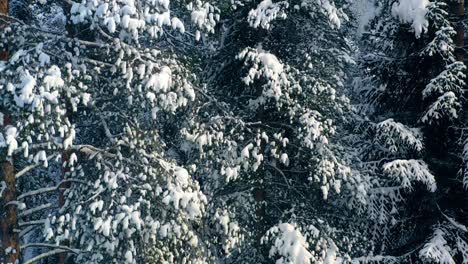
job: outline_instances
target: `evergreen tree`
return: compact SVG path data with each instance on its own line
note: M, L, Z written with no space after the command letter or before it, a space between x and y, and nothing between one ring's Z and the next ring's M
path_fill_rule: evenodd
M451 11L445 2L418 0L378 0L367 28L356 23L365 18L353 13L354 3L340 0L268 0L154 1L116 0L50 1L14 0L9 15L1 15L0 50L9 49L9 61L0 61L0 158L11 163L13 183L0 181L0 205L19 217L11 219L19 238L16 249L0 245L3 255L20 255L19 263L238 263L466 263L468 259L465 195L468 148L464 143L464 93L466 68L456 46L461 44L453 27Z
M356 90L366 104L362 108L369 113L374 121L367 124L370 142L363 154L371 166L372 173L380 174L379 183L389 186L375 197L375 207L380 209L380 219L375 226L376 232L380 234L377 245L381 245L373 254L389 255L382 258L390 262L406 262L417 258L420 262L449 263L460 263L466 261L464 225L457 222L466 219L463 202L464 191L456 181L460 158L452 154L460 151L459 134L460 116L463 103L463 90L465 86L466 68L463 62L457 61L454 42L455 32L449 19L449 8L445 2L413 1L376 1L378 12L363 36L360 64L365 76L356 80ZM394 187L396 179L400 186Z
M220 4L220 30L214 37L206 39L207 45L215 48L215 53L201 60L206 82L203 92L208 101L199 111L199 117L193 121L193 128L182 131L189 142L175 148L185 152L178 155L187 157L187 165L194 164L208 197L211 216L206 220L220 230L210 239L222 246L216 253L226 262L269 263L332 263L351 258L352 255L360 255L365 239L359 232L364 223L357 212L366 193L358 173L353 174L354 153L344 140L340 140L352 118L349 101L342 93L348 79L347 70L354 63L350 56L350 44L346 37L347 4L340 2L287 1L274 3L266 0L248 2L225 7Z

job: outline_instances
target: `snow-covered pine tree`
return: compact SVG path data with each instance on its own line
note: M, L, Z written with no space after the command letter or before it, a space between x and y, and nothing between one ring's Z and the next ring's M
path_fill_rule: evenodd
M134 1L100 2L93 1L73 2L63 6L40 0L25 7L33 14L29 21L16 16L8 17L9 27L2 34L1 42L8 47L12 55L9 61L0 65L0 95L2 107L12 116L14 122L2 132L1 148L9 156L14 156L19 195L18 201L21 248L44 248L23 256L24 263L30 263L62 253L67 253L70 259L87 263L142 263L147 247L155 250L155 263L163 260L177 262L184 260L194 262L208 258L208 253L198 236L200 219L207 201L198 184L173 157L165 152L169 147L159 134L171 133L171 126L190 117L182 113L186 105L195 100L194 84L197 79L191 74L192 63L172 41L177 41L174 36L185 32L183 18L185 6L175 3L172 11L168 1L148 2L137 5ZM59 209L57 198L60 189L64 192L64 205ZM65 182L73 184L65 191L62 187ZM70 153L68 159L60 160L64 152ZM67 171L62 181L59 176L62 171ZM207 23L201 23L207 31Z
M215 36L201 38L206 47L215 49L201 60L204 86L199 88L205 102L193 109L199 114L180 132L186 138L173 148L177 156L186 160L186 167L192 167L208 198L208 214L205 225L207 240L214 241L215 256L229 264L238 261L248 263L330 263L363 254L366 249L360 242L367 240L358 232L364 224L352 211L365 201L366 191L359 176L353 175L351 165L354 152L342 145L343 128L348 124L349 100L342 95L348 68L353 62L349 55L349 43L346 38L347 2L284 1L276 2L265 0L227 3L221 1L212 4L218 7L220 18Z
M12 158L3 153L1 156L0 169L0 221L0 261L3 263L8 262L15 263L19 258L20 252L18 235L14 230L18 228L17 223L17 211L15 202L17 199L16 184L16 180L14 172L14 167ZM4 114L0 114L0 127L3 129L7 129L11 122L11 118L8 113ZM8 0L0 1L0 15L8 15L10 7ZM0 62L3 63L8 60L9 54L7 48L3 44L0 48ZM0 30L3 30L7 28L7 21L4 19L0 21Z
M455 220L467 218L463 211L463 191L455 180L461 160L452 153L461 152L457 139L460 135L458 128L465 83L466 66L456 59L454 40L455 31L450 20L450 9L444 1L387 1L375 1L377 12L364 32L362 39L360 61L363 76L356 80L356 90L361 97L360 101L366 103L362 109L370 114L373 121L366 126L370 140L363 152L370 173L380 175L374 184L382 188L381 193L371 196L370 216L375 218L375 242L380 246L373 251L375 261L405 262L416 257L422 262L455 263L466 261L466 236L462 230L466 228Z
M348 38L352 30L347 15L348 1L308 0L272 1L170 1L94 0L53 2L15 0L12 15L0 17L9 23L0 38L1 47L7 46L11 55L8 62L0 63L0 107L14 121L0 133L0 148L6 158L14 157L18 196L10 205L16 205L23 264L48 259L54 262L115 263L275 263L406 262L417 257L423 262L455 263L466 260L466 228L460 220L459 203L449 199L461 197L452 183L443 180L450 166L459 164L447 154L459 150L449 127L456 124L462 104L465 66L455 60L454 33L444 3L422 1L378 1L379 12L364 35L359 61L365 75L357 82L365 111L371 115L372 122L355 113L344 91L353 65L353 44ZM362 136L347 130L354 126ZM419 203L406 203L410 198Z

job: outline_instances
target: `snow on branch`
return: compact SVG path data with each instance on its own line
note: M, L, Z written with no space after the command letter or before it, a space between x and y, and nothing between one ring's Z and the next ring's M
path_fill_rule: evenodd
M408 147L420 153L423 149L422 134L420 130L415 128L410 128L401 123L397 122L392 119L388 119L381 122L376 125L376 138L380 141L384 143L388 149L392 152L397 152L397 151Z
M440 96L446 92L452 92L456 94L460 94L465 84L464 80L466 76L464 72L466 71L466 66L461 62L458 61L451 64L447 65L445 70L440 73L437 77L431 80L422 93L424 98L435 94Z
M424 123L432 124L440 120L445 117L450 120L457 119L458 117L457 109L460 107L460 104L457 97L454 92L450 91L438 97L436 101L432 104L422 117L421 120Z
M342 263L342 258L338 256L339 250L335 243L330 238L322 237L320 236L320 232L315 226L311 225L304 229L301 228L294 223L281 223L270 228L262 239L262 244L266 244L268 241L273 242L269 252L269 257L276 259L276 264L310 264L312 263L323 264ZM316 244L314 245L308 242L310 239L315 240Z
M33 196L39 194L51 192L58 190L64 183L72 182L76 183L87 184L86 182L80 180L74 179L67 179L62 181L55 186L47 187L42 188L26 192L19 195L17 199L20 200L24 199L27 197Z
M299 264L308 264L312 263L313 256L311 252L309 252L309 245L305 238L300 231L295 225L287 223L282 223L278 225L273 227L267 232L267 236L275 236L274 243L270 249L269 253L269 257L280 256L276 261L277 264L284 264L288 263Z
M336 7L334 2L329 0L319 0L317 1L305 0L301 2L300 7L295 5L295 8L299 8L304 9L310 11L316 12L318 11L327 17L329 24L332 29L339 29L342 22L340 18L347 19L347 17L341 9Z
M416 38L419 38L421 34L427 32L429 24L429 22L426 18L427 9L430 4L429 0L401 0L393 4L392 11L393 16L399 19L401 23L411 23L412 26L415 33Z
M68 251L72 253L78 254L80 250L69 248L69 247L52 244L40 243L28 243L20 246L23 251L23 249L31 247L42 248L51 248L60 249Z
M278 18L285 19L287 14L283 11L288 8L289 4L285 1L274 3L270 0L264 0L260 2L256 8L251 10L248 15L248 21L250 26L254 28L260 27L264 29L269 29L271 25L270 23L274 20Z
M47 257L62 253L67 252L67 250L60 249L56 249L38 255L24 262L23 264L32 264L37 262L42 259L47 258Z
M420 182L424 184L430 192L434 192L437 188L435 179L433 174L429 170L428 166L424 161L420 160L395 160L384 164L383 167L384 172L393 178L399 181L402 187L409 189L412 189L413 182Z
M423 247L419 252L419 256L424 259L437 263L444 264L456 264L455 260L451 257L451 249L448 247L446 239L444 237L446 234L442 228L435 229L432 237Z
M50 203L45 203L47 204L40 205L38 206L24 211L19 214L20 217L25 217L32 214L42 210L47 209L52 207L52 204Z
M280 104L280 98L287 96L286 90L290 85L286 72L285 67L274 54L258 49L247 48L237 55L237 59L244 61L244 65L250 67L247 75L241 80L247 85L252 86L254 82L265 78L266 82L262 87L262 94L258 97L249 101L251 108L255 109L262 105L266 104L269 100L273 100L276 104Z

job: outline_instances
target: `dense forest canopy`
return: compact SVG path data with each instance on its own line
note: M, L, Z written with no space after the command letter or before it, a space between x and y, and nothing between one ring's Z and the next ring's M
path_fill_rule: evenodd
M284 264L399 263L468 263L468 164L466 80L464 33L464 1L394 0L74 0L0 0L0 263L30 264L35 263L269 263Z

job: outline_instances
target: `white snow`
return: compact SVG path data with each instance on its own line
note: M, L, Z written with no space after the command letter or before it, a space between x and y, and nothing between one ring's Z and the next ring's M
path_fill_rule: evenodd
M146 85L147 88L150 88L157 92L165 92L169 91L169 90L172 85L171 69L169 67L165 66L161 69L160 73L154 74L153 74L147 82Z
M70 155L68 163L70 167L71 166L75 166L74 165L77 161L78 159L75 153L74 152Z
M175 17L173 17L171 21L172 27L175 30L179 30L179 32L183 34L184 32L185 34L185 29L184 25L181 20Z
M11 156L13 153L18 147L18 142L16 141L17 133L17 128L12 126L8 126L6 129L5 134L5 142L8 147L7 154L9 156Z
M422 132L418 129L408 127L401 123L397 122L392 119L388 119L381 122L376 125L376 138L385 143L391 152L401 151L404 147L408 146L412 148L417 151L422 151L424 147L422 139Z
M194 90L190 85L186 84L185 86L184 84L184 90L186 94L191 101L194 101L196 97L195 91Z
M129 249L125 254L125 259L126 263L130 263L129 264L133 263L133 255L131 251Z
M257 29L260 25L261 28L268 29L270 28L270 23L277 18L282 18L282 19L286 18L286 13L282 11L288 7L288 3L283 1L283 2L274 3L270 0L264 0L260 2L256 8L251 10L248 15L248 21L250 26Z
M245 147L244 148L241 153L241 156L245 158L249 158L250 156L249 151L253 148L253 144L251 143L249 144Z
M399 0L398 2L393 4L392 9L392 14L396 17L403 23L411 23L416 37L419 38L421 34L427 31L429 24L428 20L426 18L427 8L430 3L428 0Z
M284 66L274 54L258 49L247 48L238 54L237 58L245 61L244 64L250 66L247 76L243 77L243 82L247 85L251 85L257 80L265 78L267 80L263 87L262 95L255 99L251 99L249 103L252 108L257 108L266 103L269 98L277 103L283 94L283 89L288 88L290 83L284 70Z
M110 33L114 33L116 30L116 23L114 18L112 17L108 17L104 20L104 24L108 27L107 28Z
M94 222L94 226L93 226L95 231L99 230L101 227L103 222L102 218L98 217L99 218L96 218Z
M153 103L155 101L156 97L156 95L152 92L147 92L146 94L146 98L148 99L150 103Z
M405 188L412 188L413 182L420 182L426 185L427 189L432 192L436 191L437 187L434 175L430 172L428 166L424 161L420 160L394 160L383 165L383 169L385 173L387 173L392 177L400 181L401 186Z
M322 196L324 200L327 200L329 192L329 185L324 185L320 187L322 192Z
M13 55L10 59L10 64L14 64L23 56L27 54L23 49L21 49L19 50L13 54Z
M64 81L61 77L61 72L59 68L57 66L53 65L54 66L51 66L47 72L49 74L44 78L43 82L46 88L48 89L60 87L64 86Z
M32 76L30 75L28 71L26 71L22 77L21 79L22 81L19 87L21 88L19 97L15 97L16 104L20 107L24 107L24 104L30 104L33 100L33 90L36 85L36 79Z
M159 27L162 27L164 25L171 25L170 12L168 11L161 14L156 14L154 17L154 19Z
M197 25L198 27L202 27L208 15L208 11L205 9L199 9L201 10L196 10L192 11L191 15L191 19L193 23Z
M190 177L188 172L186 169L179 167L178 166L175 170L174 174L178 183L183 187L187 187L189 185L189 181Z
M168 8L169 10L170 1L171 0L158 0L158 3L167 10Z
M433 236L424 246L419 252L419 256L424 259L426 259L430 262L449 264L454 264L456 263L452 256L451 251L449 247L445 238L444 237L445 233L442 229L438 228L434 230Z
M91 94L89 93L83 93L82 96L82 101L83 105L87 106L91 100Z
M208 2L197 1L195 7L191 2L187 7L187 9L191 10L191 21L195 25L197 29L195 33L195 38L198 42L201 36L201 32L208 33L213 33L216 25L220 18L220 15L216 12L217 9Z
M44 163L44 167L48 167L48 163L47 156L46 152L43 150L39 151L34 157L34 162L37 163L40 161L43 161Z
M319 0L321 6L324 10L328 16L329 21L333 27L340 28L341 26L341 21L338 15L338 11L333 2L331 2L327 0Z
M73 127L70 132L70 133L67 138L64 139L63 144L64 149L67 149L72 146L74 138L75 138L75 131Z
M258 57L259 59L265 67L265 68L273 73L270 74L274 75L277 75L282 73L283 71L283 64L280 63L276 56L270 53L261 52L263 53L259 53Z
M358 25L356 33L357 37L361 37L370 21L377 15L379 10L376 7L375 0L359 0L353 2L353 7L354 11L357 15L358 21Z
M50 56L42 52L41 53L39 56L39 60L40 64L42 67L49 64L50 62Z
M281 164L282 162L285 166L289 166L289 158L287 154L286 153L282 153L280 157L280 158Z
M1 181L0 184L0 198L2 198L3 192L6 190L7 186L5 182L6 181Z
M457 109L454 107L459 105L458 99L454 92L449 91L438 97L436 101L430 105L428 109L421 119L422 122L430 124L435 121L442 118L445 114L449 119L457 119L458 117Z
M109 4L107 3L102 3L96 10L96 15L100 17L101 17L105 16L108 10L109 6Z
M276 235L276 237L271 248L269 252L270 258L278 255L282 256L276 260L276 264L312 264L311 260L313 259L313 255L308 250L309 245L306 239L296 227L295 225L287 223L282 223L270 229L268 232L269 233Z

